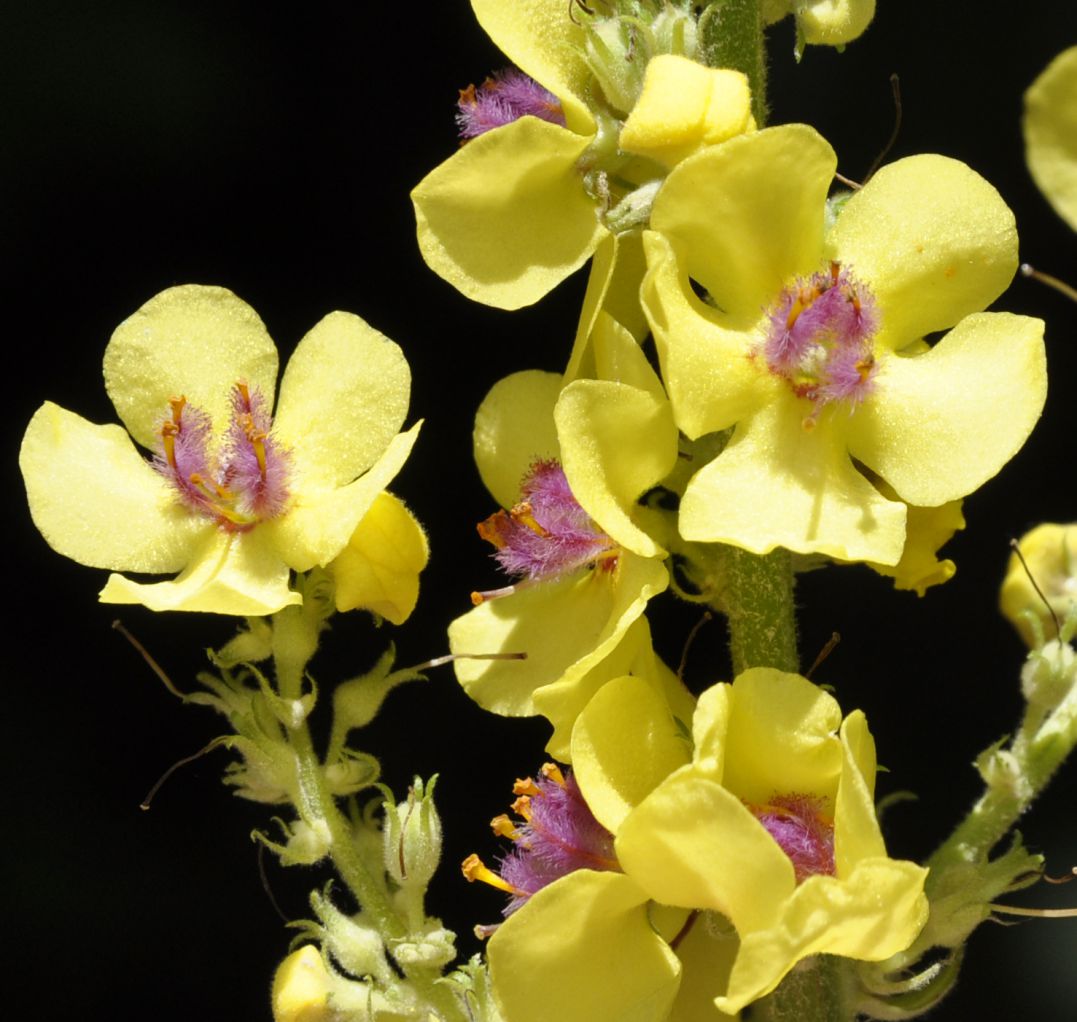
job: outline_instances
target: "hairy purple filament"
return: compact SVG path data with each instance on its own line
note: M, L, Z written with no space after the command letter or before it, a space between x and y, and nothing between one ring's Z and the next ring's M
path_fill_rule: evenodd
M556 880L576 870L617 871L619 867L613 849L613 836L594 818L570 772L563 773L555 764L545 764L539 778L517 781L513 792L520 796L511 808L525 821L517 825L506 816L499 816L491 823L496 834L512 838L515 846L499 861L499 874L487 869L475 855L464 862L464 874L470 880L482 880L506 892L511 897L502 914L506 917L515 911L535 893Z
M811 875L833 875L835 870L834 859L833 823L823 815L824 800L806 795L775 796L766 806L748 806L752 812L774 839L792 862L798 884Z
M473 84L460 92L457 107L456 119L461 140L465 141L529 115L564 127L565 120L560 101L550 92L522 72L511 68L495 73L476 88Z
M285 511L289 498L290 455L270 433L272 420L261 393L240 382L232 390L232 415L215 458L210 452L212 425L206 412L188 404L184 397L170 400L171 414L160 427L161 450L154 460L154 467L175 486L183 503L192 510L215 521L225 531L247 531L260 521L275 517Z
M785 288L767 315L769 323L762 351L770 371L786 380L798 396L810 400L815 406L813 417L827 404L838 400L855 407L871 393L877 369L873 351L873 339L878 329L879 317L871 291L840 263L832 262L827 270L818 272L807 278L798 278Z
M596 526L574 497L560 464L553 460L540 460L533 463L523 481L520 501L509 512L499 511L478 525L480 535L496 547L494 556L504 571L513 576L534 580L556 578L609 555L617 549L612 540Z

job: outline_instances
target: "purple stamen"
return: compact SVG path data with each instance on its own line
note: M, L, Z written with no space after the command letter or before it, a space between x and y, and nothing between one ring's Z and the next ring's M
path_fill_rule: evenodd
M749 806L752 812L793 863L797 884L814 875L833 875L835 871L833 840L833 824L822 815L824 800L808 795L775 796L766 806Z
M533 783L537 791L528 798L525 808L526 822L515 829L514 846L499 864L500 877L516 891L503 911L506 917L516 910L534 893L563 876L580 869L607 871L619 869L613 848L613 836L594 817L586 803L572 774L558 772L554 777L541 777Z
M246 531L261 521L281 514L286 508L289 498L290 455L271 434L272 420L262 393L240 383L232 391L232 415L214 458L210 450L212 423L205 412L188 404L184 397L171 400L172 414L160 426L161 447L152 464L174 485L185 505L229 531Z
M879 325L879 317L871 291L856 279L850 270L833 261L827 271L820 271L807 278L798 278L785 288L767 314L769 323L762 353L771 372L786 379L796 394L813 402L816 406L807 421L814 421L822 407L833 401L844 401L855 407L872 392L876 372L872 342Z
M508 512L499 511L478 526L480 534L497 548L494 556L504 571L513 576L534 580L557 578L609 555L616 547L612 540L597 527L573 496L563 470L556 460L540 460L533 464L524 479L521 490L521 501Z
M522 72L509 68L495 73L477 88L473 85L461 91L457 106L456 119L461 140L465 141L526 116L532 116L565 127L565 120L560 101L550 92Z

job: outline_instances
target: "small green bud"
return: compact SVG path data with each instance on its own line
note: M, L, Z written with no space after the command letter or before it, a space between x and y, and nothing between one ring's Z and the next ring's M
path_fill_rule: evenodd
M432 921L423 931L393 943L393 956L402 967L407 968L414 966L441 969L456 957L455 933Z
M209 652L210 659L218 668L229 670L243 663L256 663L268 658L272 652L272 628L265 618L247 618L246 629L241 629L235 637L219 650Z
M406 800L395 806L385 802L384 849L385 869L394 881L409 892L424 891L435 871L440 859L442 844L442 827L432 796L437 777L435 774L424 789L422 779L416 777Z
M1018 799L1029 799L1032 794L1021 764L1011 751L1001 748L1001 743L997 743L987 749L976 758L975 765L984 782L990 789L1009 794Z
M323 942L326 949L345 971L356 977L371 976L384 987L393 983L394 975L386 959L384 944L376 928L365 924L356 917L350 917L341 912L325 898L316 892L311 895L311 905L324 926Z
M1069 644L1052 639L1030 653L1021 672L1022 691L1029 704L1045 713L1049 713L1058 707L1074 688L1077 678L1077 655Z

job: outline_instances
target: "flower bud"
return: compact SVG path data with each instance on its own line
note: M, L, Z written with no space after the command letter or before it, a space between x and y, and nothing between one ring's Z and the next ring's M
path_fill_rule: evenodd
M442 829L432 796L437 776L430 779L425 790L421 779L417 777L409 790L407 800L395 806L385 802L384 857L386 870L396 883L409 891L424 890L432 877L440 859L442 843Z
M423 932L413 934L393 945L393 955L397 962L404 968L415 966L441 969L456 957L455 933L436 924L425 928Z
M390 985L394 977L386 959L382 938L376 929L359 921L359 917L350 917L341 912L325 898L314 892L311 896L312 907L324 926L323 939L325 948L345 971L356 977L370 976L384 986Z
M328 1004L330 983L330 977L318 949L312 945L306 945L288 956L277 969L272 986L272 1007L275 1022L329 1022L333 1014Z
M1029 647L1034 648L1056 635L1056 619L1066 619L1077 602L1077 524L1043 523L1024 535L1018 543L1018 548L1024 559L1024 566L1016 552L1011 556L1000 594L1000 608L1003 614L1014 626ZM1036 591L1037 585L1042 595Z
M1056 709L1073 689L1077 678L1077 655L1069 644L1053 639L1030 653L1021 672L1022 691L1029 704L1047 713Z

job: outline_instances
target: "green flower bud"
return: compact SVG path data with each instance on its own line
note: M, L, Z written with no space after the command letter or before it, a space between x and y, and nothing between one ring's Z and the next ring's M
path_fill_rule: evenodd
M1058 707L1077 683L1077 655L1069 644L1054 638L1030 653L1021 672L1022 691L1029 704L1045 713L1049 713Z
M418 776L409 790L407 800L396 805L384 803L385 823L383 831L385 868L394 881L409 892L424 891L440 860L442 844L442 829L432 796L437 777L435 774L424 789L422 780Z
M312 907L323 924L323 944L326 949L345 971L356 977L372 976L380 985L389 986L394 980L394 974L388 964L382 939L376 928L359 921L359 917L349 917L340 911L326 899L315 892L311 896Z
M439 925L433 919L421 932L410 936L393 944L393 956L402 967L409 968L415 966L441 969L456 957L455 940L455 933Z

